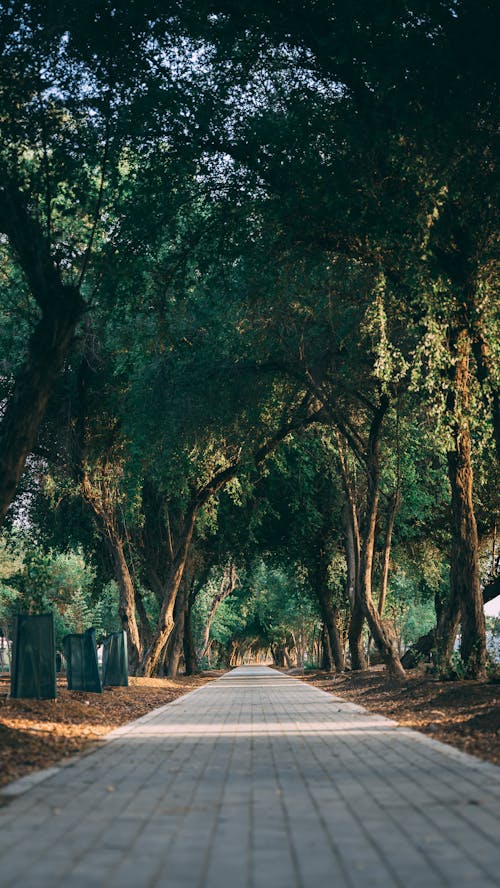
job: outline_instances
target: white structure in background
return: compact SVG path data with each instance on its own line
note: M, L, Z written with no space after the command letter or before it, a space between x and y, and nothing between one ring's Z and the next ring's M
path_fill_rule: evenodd
M500 663L500 635L489 631L487 631L486 636L486 642L488 654L495 663Z
M484 610L485 616L490 616L495 617L500 616L500 596L498 596L490 601L484 606Z
M11 658L12 642L8 639L2 636L0 638L0 672L6 671L10 671L11 662Z

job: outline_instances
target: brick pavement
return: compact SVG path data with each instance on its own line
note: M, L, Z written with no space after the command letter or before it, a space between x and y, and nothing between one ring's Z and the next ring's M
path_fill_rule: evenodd
M301 682L264 667L242 667L115 732L99 749L58 769L51 769L46 779L27 778L2 791L0 814L0 886L24 888L107 886L125 888L313 888L323 883L340 888L433 888L437 886L484 888L500 885L500 770Z

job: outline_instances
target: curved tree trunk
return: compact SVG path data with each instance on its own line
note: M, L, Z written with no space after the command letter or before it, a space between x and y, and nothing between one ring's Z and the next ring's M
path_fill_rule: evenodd
M124 552L123 541L115 534L108 531L103 537L113 565L114 574L119 590L119 613L122 627L127 633L129 661L129 670L132 675L136 675L140 668L142 648L135 613L135 596L134 585L129 571Z
M125 554L125 536L126 532L117 516L116 501L112 484L102 478L96 479L91 477L83 458L84 448L83 444L79 472L79 476L81 496L91 511L97 529L109 558L119 593L119 614L122 627L127 632L129 668L131 675L139 674L141 665L142 645L135 612L136 592ZM147 617L141 601L143 616L147 624ZM136 595L140 598L138 589ZM82 442L84 434L82 429Z
M164 592L164 597L158 621L157 627L150 645L144 655L143 664L144 676L152 676L156 672L160 664L162 654L174 626L173 612L180 585L182 581L197 514L197 510L193 507L186 517L180 536Z
M127 562L124 549L124 541L120 532L120 526L113 508L108 501L107 493L103 493L103 489L98 486L94 486L87 472L83 470L80 482L82 496L92 512L99 533L111 563L119 594L119 614L122 627L127 633L129 666L130 673L134 675L139 673L141 667L142 647L135 609L136 595L134 585Z
M204 629L202 644L199 653L199 658L201 659L206 656L209 644L211 626L218 610L223 601L234 592L238 579L234 565L231 560L224 571L219 590L213 600L209 611Z
M392 629L380 616L373 600L372 589L373 560L376 535L376 526L379 498L379 477L380 473L379 458L381 426L388 404L387 398L383 398L371 424L366 460L367 478L366 515L360 558L360 596L363 609L375 644L384 662L392 674L403 677L405 673L400 660L397 640Z

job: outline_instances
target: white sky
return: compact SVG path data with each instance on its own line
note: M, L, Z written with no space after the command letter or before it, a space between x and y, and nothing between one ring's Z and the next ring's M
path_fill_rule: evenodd
M500 595L494 599L486 604L484 607L484 612L486 616L500 616Z

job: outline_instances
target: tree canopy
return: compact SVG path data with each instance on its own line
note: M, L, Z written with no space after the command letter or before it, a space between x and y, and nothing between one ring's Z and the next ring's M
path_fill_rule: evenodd
M132 670L191 669L212 650L224 663L265 652L281 663L319 659L331 669L364 668L372 639L380 659L401 676L403 650L429 629L436 664L449 672L458 630L462 674L480 678L488 665L483 601L498 592L498 456L500 452L498 265L498 86L493 3L462 0L351 2L106 2L43 4L10 0L0 14L2 65L0 72L0 310L1 324L0 507L10 559L1 612L34 605L26 578L35 563L42 576L39 607L54 606L62 619L79 600L87 621L111 629L110 602L128 635ZM79 578L61 602L52 590L50 577L62 566Z

